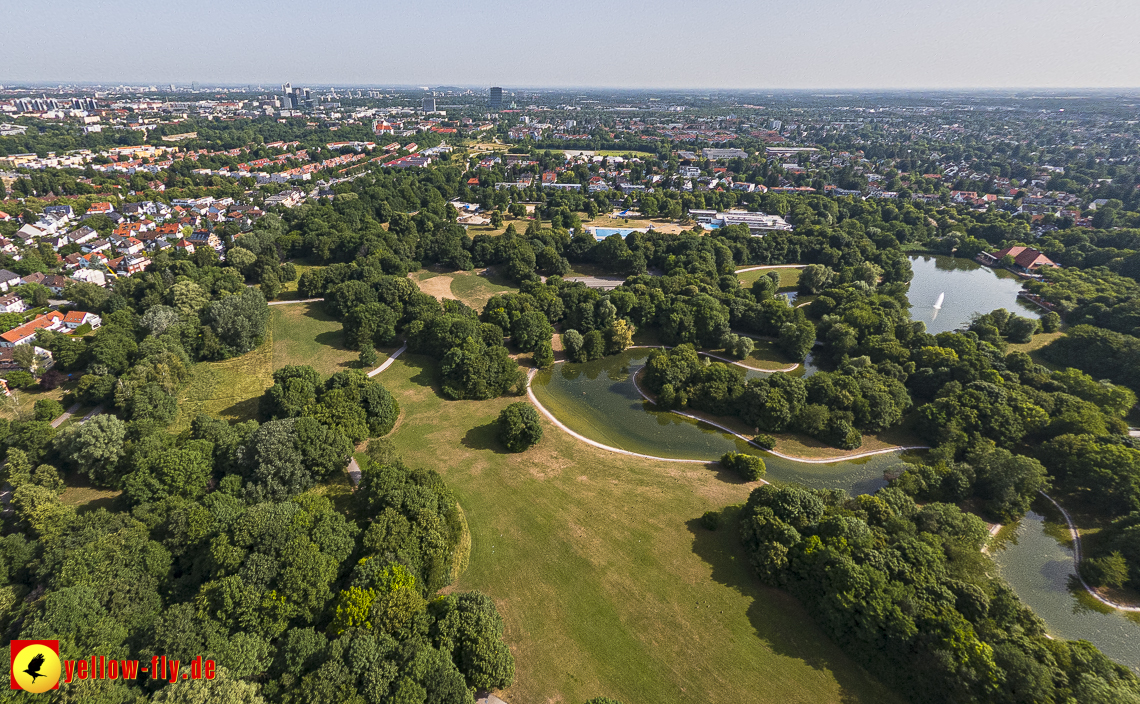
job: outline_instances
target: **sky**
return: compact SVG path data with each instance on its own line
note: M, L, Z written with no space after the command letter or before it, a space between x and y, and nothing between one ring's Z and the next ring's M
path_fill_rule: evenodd
M6 3L7 40L0 44L0 84L27 82L171 83L295 85L444 85L525 87L606 87L676 89L758 89L994 88L1009 87L1082 88L1140 87L1140 0L951 0L933 3L916 0L576 0L572 3L511 0L325 0L201 0L191 3L174 0L38 0Z

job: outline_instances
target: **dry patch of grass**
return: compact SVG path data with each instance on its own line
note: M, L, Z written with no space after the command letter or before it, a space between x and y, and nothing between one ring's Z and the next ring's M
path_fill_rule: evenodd
M439 469L463 506L471 533L471 565L455 587L462 590L478 589L495 599L506 623L505 638L518 662L515 684L501 696L508 701L574 703L603 694L631 704L700 700L712 703L765 702L893 702L898 701L844 655L786 593L762 587L751 572L734 530L728 525L713 533L698 526L698 519L706 511L745 501L751 486L726 479L705 465L659 462L613 454L578 442L543 419L544 437L538 445L521 454L507 453L496 441L495 417L515 397L476 402L443 400L437 392L437 364L417 355L402 355L380 379L397 397L406 415L391 437L408 465Z
M422 291L439 299L449 298L459 300L479 312L495 294L519 290L505 279L496 275L490 268L471 271L459 271L440 273L425 271L408 274Z
M271 326L268 338L260 347L243 356L219 362L200 362L191 367L189 379L179 392L178 401L178 414L170 428L171 432L178 433L188 428L193 419L200 413L217 416L233 423L257 418L259 398L272 385L273 357L273 332Z

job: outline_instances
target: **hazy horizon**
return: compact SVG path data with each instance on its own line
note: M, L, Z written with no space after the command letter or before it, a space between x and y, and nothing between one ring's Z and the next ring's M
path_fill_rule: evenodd
M274 85L287 81L300 85L510 87L517 90L546 89L760 92L792 89L830 92L1135 89L1140 81L1140 54L1134 47L1140 24L1140 3L1113 0L1097 3L1056 0L963 0L950 6L917 6L907 0L813 0L795 5L733 1L706 8L671 0L579 3L538 8L515 0L501 2L441 0L413 5L348 1L327 5L259 0L238 5L217 0L157 5L139 0L118 0L100 5L72 0L47 0L11 8L10 26L49 27L39 51L27 51L27 43L10 42L0 50L0 84L39 83Z

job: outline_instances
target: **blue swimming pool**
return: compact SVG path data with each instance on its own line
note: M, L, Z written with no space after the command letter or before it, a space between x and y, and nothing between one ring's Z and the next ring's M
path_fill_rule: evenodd
M594 229L594 235L596 240L602 240L615 234L620 235L623 240L632 232L641 232L645 231L635 228L605 228L599 227Z

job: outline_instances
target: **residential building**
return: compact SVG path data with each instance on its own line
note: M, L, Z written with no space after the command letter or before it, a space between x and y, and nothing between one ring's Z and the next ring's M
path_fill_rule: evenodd
M14 294L10 294L0 297L0 313L16 313L25 311L27 306L23 299Z
M0 347L13 347L34 342L37 331L43 329L54 330L59 327L64 316L57 311L50 311L49 313L39 316L31 321L6 332L0 335Z
M73 330L85 324L89 324L92 329L100 327L102 321L100 316L93 313L80 311L71 311L64 316L63 325L69 329Z
M5 269L0 269L0 291L6 292L10 289L20 285L21 281L20 275Z
M994 255L990 255L996 262L1000 262L1007 254L1014 259L1015 268L1029 272L1041 267L1055 267L1059 266L1038 250L1022 246L1006 247Z

